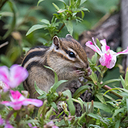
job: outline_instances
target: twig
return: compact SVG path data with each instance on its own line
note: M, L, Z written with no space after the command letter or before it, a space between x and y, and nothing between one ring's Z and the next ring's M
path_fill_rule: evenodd
M110 91L110 93L111 93L118 97L122 99L123 97L113 91ZM113 88L108 87L110 86L104 85L102 88L106 90L111 90Z
M65 25L64 22L61 27L58 31L57 33L58 33L62 30Z
M62 30L65 25L64 22L61 27L57 32L58 33ZM53 38L56 34L51 38L52 40Z
M109 92L111 93L118 97L122 99L123 97L116 93L117 92L111 91ZM106 85L105 84L102 88L106 90L111 90L112 88ZM89 77L86 77L87 80L91 81L93 80Z
M102 24L103 24L104 21L107 20L110 15L108 12L107 14L102 17L99 21L99 22L94 25L92 29L96 29L95 30Z
M1 48L9 44L7 43L9 42L6 42L2 44L1 43L0 48Z

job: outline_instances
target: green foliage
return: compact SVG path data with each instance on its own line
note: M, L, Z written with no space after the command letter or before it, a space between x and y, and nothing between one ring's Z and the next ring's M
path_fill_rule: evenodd
M49 34L51 37L51 38L61 31L64 26L66 26L67 29L70 34L72 35L73 31L73 25L71 21L74 20L78 22L81 22L82 20L83 19L79 17L78 18L77 13L81 12L82 13L82 17L84 17L84 15L83 11L88 11L88 9L87 8L79 7L87 0L83 0L81 3L81 0L71 0L68 5L64 0L58 0L60 1L64 4L64 8L62 9L61 7L61 9L54 3L52 3L55 8L57 12L53 14L53 16L51 22L47 21L49 20L43 19L40 21L45 25L35 25L31 27L33 28L30 28L26 35L28 35L32 32L38 29L44 28L43 29L47 30L49 31L45 34ZM39 1L38 4L41 2L43 1Z

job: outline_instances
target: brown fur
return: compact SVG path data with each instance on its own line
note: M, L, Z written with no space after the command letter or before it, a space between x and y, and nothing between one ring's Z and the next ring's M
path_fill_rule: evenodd
M57 74L60 81L61 80L68 80L70 81L79 77L84 74L83 73L83 72L79 70L79 71L74 68L87 68L87 59L86 54L84 50L80 44L74 39L70 36L66 36L66 38L62 38L60 39L57 37L56 36L53 42L53 45L48 49L47 50L39 48L31 49L27 54L25 57L26 58L27 56L26 62L23 61L24 65L25 68L28 69L29 75L27 79L24 83L24 87L29 91L30 95L30 97L35 98L39 95L35 93L35 89L34 84L36 81L37 86L41 89L47 92L48 92L49 88L54 84L54 74L51 70L44 67L44 65L51 67ZM71 49L75 52L76 56L75 58L70 58L68 54L65 51L69 49ZM57 90L58 91L62 91L64 88L66 84L62 84ZM34 56L30 56L30 53L34 52L36 50L38 55L32 54ZM38 51L40 51L42 50L43 55L40 56ZM54 43L55 40L55 45Z

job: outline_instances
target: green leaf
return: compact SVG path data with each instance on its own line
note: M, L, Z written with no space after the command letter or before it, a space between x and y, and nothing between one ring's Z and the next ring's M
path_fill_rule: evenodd
M75 2L74 4L74 0L70 0L70 5L71 7L74 6Z
M36 91L41 95L46 95L47 93L39 88L36 84L36 83L35 81L34 86Z
M123 97L128 97L128 93L126 92L119 92L117 93Z
M83 85L85 86L82 86L76 90L74 94L73 93L73 98L77 99L78 97L88 89L91 87L87 85Z
M84 18L84 13L85 12L81 11L82 18Z
M119 119L116 121L115 128L120 128L120 125L121 119Z
M100 102L93 102L94 108L97 108L109 113L113 112L112 111L112 107L109 106ZM87 103L84 103L85 106L87 106ZM90 103L91 105L91 102L87 102Z
M104 128L97 125L89 124L89 128Z
M4 40L5 39L9 36L14 29L16 24L16 12L14 8L14 3L10 1L8 1L9 5L9 6L11 9L13 13L13 17L12 21L10 25L10 27L6 33L4 35L2 39Z
M46 24L50 24L49 20L43 19L40 21Z
M66 20L65 25L69 33L72 35L73 31L73 25L71 21L67 21Z
M121 81L120 79L111 79L113 80L108 80L103 83L102 86L109 84L114 82Z
M87 115L95 119L99 119L99 115L92 113L90 113Z
M80 6L81 5L87 0L81 0Z
M103 104L106 104L105 100L102 93L99 93L95 95Z
M127 114L128 112L128 98L126 98L126 104Z
M42 117L44 120L47 108L47 101L46 99L43 103L43 106L40 107L38 111L38 115L37 115L39 119L42 113ZM42 119L42 121L43 121L43 120Z
M105 128L107 127L108 123L105 119L104 121L104 118L97 114L91 113L90 113L87 115L95 119L99 120L105 124L103 125L107 126Z
M50 90L53 92L55 92L58 87L63 83L67 82L67 80L61 80L56 83L54 83L54 84L51 88Z
M97 38L96 40L97 45L101 50L101 44L99 40Z
M78 100L73 98L72 99L73 101L78 103L82 106L81 107L83 111L83 102L81 98L78 98Z
M106 95L103 96L107 98L110 100L115 102L115 99L114 99L110 96L106 94Z
M56 90L59 86L60 85L65 82L67 82L67 80L62 80L58 81L58 77L56 73L51 67L45 66L44 67L49 69L53 71L55 76L55 81L53 85L54 86L51 86L50 90L51 92L55 92Z
M86 8L83 8L82 6L81 10L84 11L90 11Z
M81 0L77 0L76 7L78 8L80 6Z
M128 68L125 76L125 84L128 90Z
M58 111L58 110L57 106L55 102L52 102L51 104L53 108L57 111Z
M59 82L58 81L58 77L55 71L50 67L44 65L44 67L49 69L53 71L55 76L55 83Z
M66 9L59 9L61 10L57 11L57 13L61 13L66 11Z
M118 109L116 109L113 115L113 118L119 113L121 112L124 113L125 109L123 106L122 108Z
M47 120L48 119L49 119L53 112L53 108L52 106L48 112L47 112L45 116Z
M102 73L99 67L95 66L93 67L100 73L101 73L102 78L103 77L102 74Z
M46 25L42 25L38 24L37 25L33 25L28 31L26 35L26 36L33 32L33 31L44 28L45 26L46 28Z
M92 60L93 64L96 64L97 62L97 58L98 56L96 52L92 57L91 62Z
M45 0L39 0L37 4L37 6L42 2Z
M83 114L82 112L82 114L79 118L77 122L78 122L79 125L80 123L81 122L85 119L86 113L85 111Z
M52 3L53 5L56 9L58 12L60 10L58 6L54 3Z
M0 59L1 63L0 61L0 66L7 65L5 66L11 67L13 63L12 62L10 58L5 55L0 55Z
M124 89L125 87L126 89L126 86L125 81L121 75L120 74L121 83Z
M66 2L63 0L58 0L62 2L66 5Z
M96 84L97 86L98 79L96 74L92 71L92 75L91 73L90 77L93 81L95 85Z
M66 100L66 101L68 105L69 110L72 116L75 115L75 106L74 106L71 94L70 90L65 90L67 91L62 92L64 96L68 97Z

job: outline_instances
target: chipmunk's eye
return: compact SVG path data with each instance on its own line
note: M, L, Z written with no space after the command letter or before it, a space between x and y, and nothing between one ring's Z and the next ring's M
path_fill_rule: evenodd
M74 53L71 51L69 51L68 54L70 57L75 58L76 57Z

